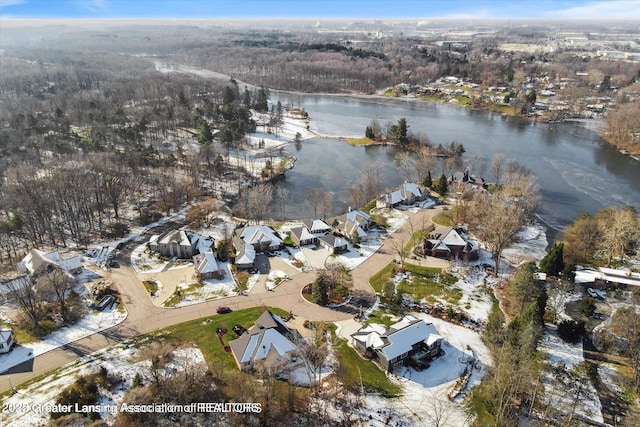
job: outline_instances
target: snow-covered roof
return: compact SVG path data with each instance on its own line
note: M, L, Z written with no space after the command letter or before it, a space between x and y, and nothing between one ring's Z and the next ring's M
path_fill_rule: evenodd
M630 270L624 270L601 267L599 269L604 276L603 279L609 281L617 283L635 286L640 286L640 273L631 272Z
M13 290L18 290L28 286L32 286L32 283L28 276L24 275L26 276L21 276L1 284L0 285L0 294L4 295L9 294Z
M409 182L405 182L402 186L402 190L403 190L405 194L410 193L412 194L416 197L421 197L422 194L420 189L417 184Z
M307 227L296 227L298 228L293 228L291 229L291 233L298 237L299 240L302 241L311 240L316 238L316 236L310 233Z
M411 320L406 318L401 321L391 326L386 334L389 344L383 347L382 351L387 360L391 360L403 354L412 350L413 345L423 342L434 342L441 337L433 324L428 324L422 320ZM433 335L436 337L431 337Z
M47 253L34 248L29 252L17 266L18 270L22 273L34 274L38 270L44 265L47 264L59 267L66 271L72 271L83 267L81 257L77 255L63 260L58 251Z
M241 364L262 360L266 359L270 352L274 352L279 356L283 356L296 349L296 345L285 335L290 332L283 319L279 316L266 310L256 321L256 324L239 338L228 343Z
M0 343L5 343L9 342L13 334L13 331L10 329L0 329Z
M387 203L393 205L400 203L405 199L400 190L397 190L387 194Z
M252 264L255 259L255 249L251 244L245 243L242 248L239 248L240 253L236 260L236 264Z
M177 243L181 246L191 246L191 243L185 231L183 230L173 230L161 236L158 241L159 244L164 244Z
M371 217L367 214L361 211L357 210L354 210L347 213L345 222L349 221L353 221L357 223L359 223L363 221L367 222L371 221Z
M451 228L446 234L442 240L442 242L448 246L462 246L466 245L467 241L460 236L457 231L453 228Z
M255 226L249 226L244 228L241 233L240 236L244 241L250 244L268 243L272 246L277 246L283 242L273 229L267 226L261 225Z
M316 219L312 220L306 220L302 222L311 233L324 233L331 229L331 225L330 227L325 221L318 219Z
M197 272L201 274L211 273L215 272L219 270L218 264L214 253L210 251L201 254L202 256L196 268Z

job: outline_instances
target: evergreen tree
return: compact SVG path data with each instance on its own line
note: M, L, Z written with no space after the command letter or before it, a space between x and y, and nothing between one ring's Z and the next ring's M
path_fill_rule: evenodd
M423 184L425 187L430 188L433 186L433 182L430 169L428 171L427 176L424 181Z
M540 264L540 270L551 276L558 276L564 270L565 266L563 258L563 251L564 243L554 243L553 247L541 261Z
M398 143L403 144L407 144L408 142L407 131L409 126L408 126L405 118L401 118L398 122L397 129L396 127L397 132L397 136L396 138Z
M211 143L213 140L213 135L210 127L208 123L204 120L199 123L197 139L200 144L205 145Z
M328 286L323 276L319 276L312 284L312 297L315 303L322 306L326 306L328 303Z
M435 187L436 192L441 195L444 196L448 191L448 184L446 176L445 177L444 172L439 179Z
M365 130L365 137L370 139L374 139L375 137L372 127L368 126L367 126Z

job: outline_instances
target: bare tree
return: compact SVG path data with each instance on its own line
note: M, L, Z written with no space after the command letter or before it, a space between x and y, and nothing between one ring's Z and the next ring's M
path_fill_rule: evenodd
M516 204L512 203L510 199L502 192L497 192L492 195L485 193L476 193L472 206L473 212L469 219L473 219L473 230L475 234L481 241L485 242L491 252L496 265L494 274L497 276L499 272L502 253L504 248L515 240L515 236L524 224L526 219L522 208Z
M281 220L285 219L286 206L289 200L289 191L284 185L280 185L276 187L275 194L275 198L278 202L280 208Z
M69 312L69 308L67 303L70 293L75 282L72 276L71 276L60 268L54 268L52 271L45 275L40 276L36 281L36 286L43 295L50 295L54 301L58 304L60 315L66 323L70 320Z
M42 318L43 306L44 302L41 295L37 291L30 281L26 280L24 281L11 281L8 287L10 297L15 300L23 311L33 323L34 330L38 331L41 329L39 323Z
M395 162L399 169L404 180L408 182L414 182L415 162L411 155L408 151L401 151L396 154L395 158Z
M324 213L325 217L327 212L330 207L330 196L323 188L317 187L309 190L307 194L306 203L312 208L313 212L314 218L318 218L318 213Z
M260 183L250 188L247 193L247 217L258 222L264 219L266 216L267 209L269 204L273 199L273 185L269 183Z
M502 174L503 174L506 167L506 162L507 160L505 155L501 153L497 153L499 154L494 155L492 159L491 158L490 168L493 174L496 184L500 184L502 178Z
M634 386L636 390L640 390L640 313L636 307L631 306L618 309L614 315L612 323L612 327L616 334L628 342L627 350L631 359L632 367L634 371Z

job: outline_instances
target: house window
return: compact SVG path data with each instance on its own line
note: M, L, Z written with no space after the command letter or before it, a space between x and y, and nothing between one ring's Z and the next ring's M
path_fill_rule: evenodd
M4 348L4 344L2 343L0 343L0 349L3 349Z

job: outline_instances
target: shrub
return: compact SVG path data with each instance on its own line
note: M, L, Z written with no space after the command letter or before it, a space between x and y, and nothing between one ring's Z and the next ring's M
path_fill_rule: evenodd
M579 304L578 307L579 312L584 315L588 317L592 316L594 313L596 308L594 300L592 297L586 296L588 297L583 298Z

